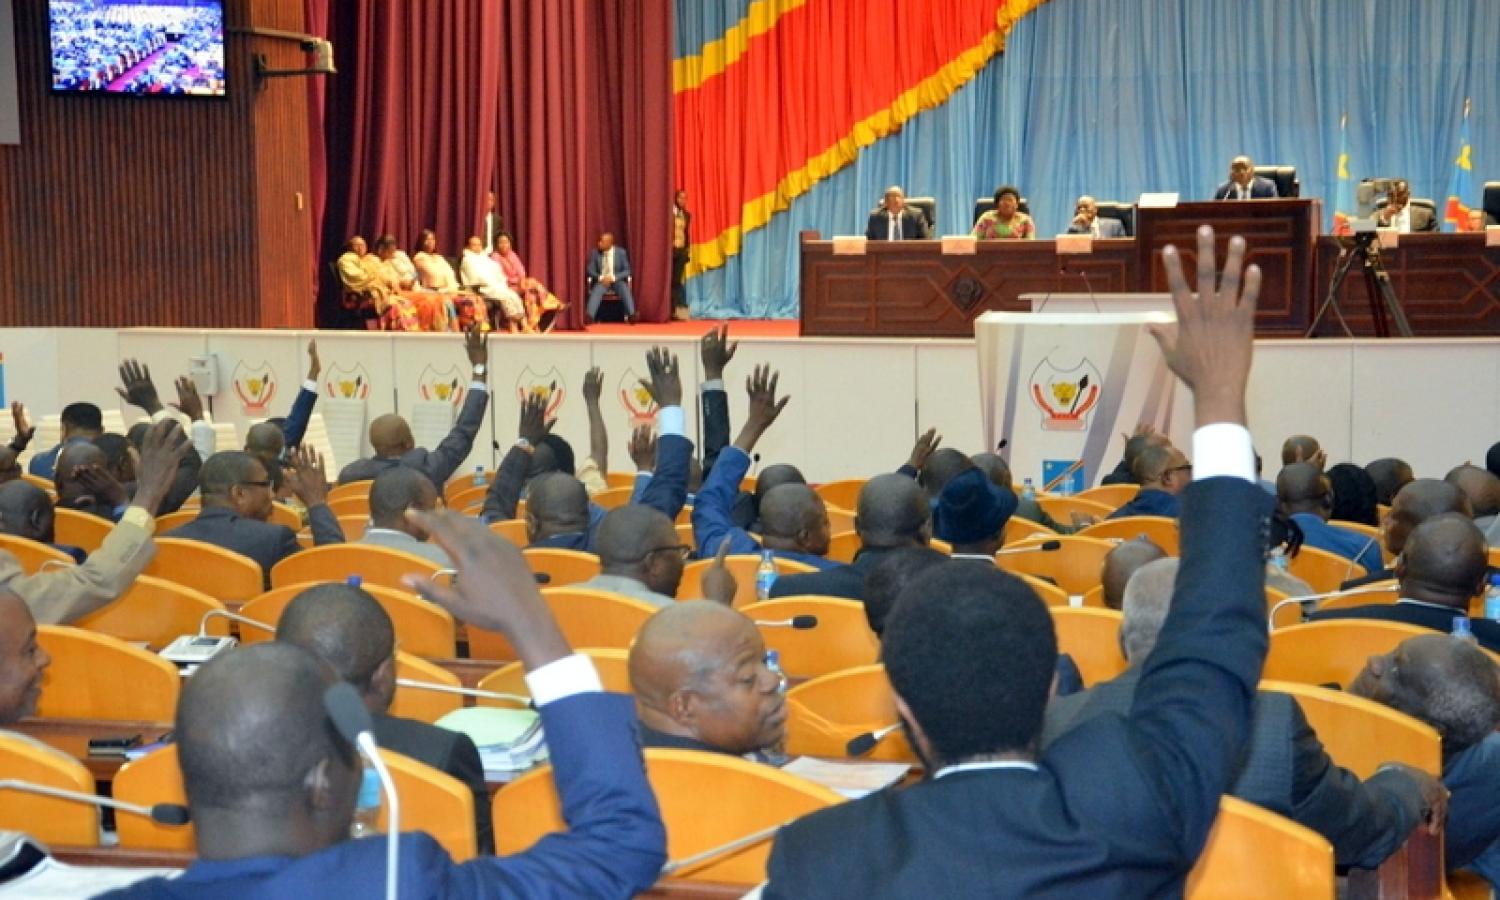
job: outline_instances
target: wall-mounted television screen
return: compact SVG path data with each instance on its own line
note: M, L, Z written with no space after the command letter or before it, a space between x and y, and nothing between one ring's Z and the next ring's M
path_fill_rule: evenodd
M62 92L100 92L145 96L223 96L225 91L225 32L222 0L49 0L53 91Z

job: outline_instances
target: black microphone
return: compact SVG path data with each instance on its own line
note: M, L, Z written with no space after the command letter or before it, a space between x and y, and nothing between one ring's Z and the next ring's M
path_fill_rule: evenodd
M808 630L816 628L819 622L815 615L805 614L796 616L785 620L770 621L756 620L755 625L762 627L789 627L796 630Z
M866 732L855 737L846 744L846 755L855 757L862 756L873 750L875 746L900 727L897 723L872 732Z
M0 780L0 791L11 790L77 802L100 807L105 807L149 818L162 825L179 826L188 824L191 820L190 810L181 804L159 803L148 807L93 795L14 779Z
M996 452L1002 451L1008 446L1009 442L1008 438L1003 438L996 444Z
M995 556L1003 555L1055 551L1061 549L1062 545L1060 540L1053 539L1045 541L1039 544L1018 547L1004 548L996 551Z

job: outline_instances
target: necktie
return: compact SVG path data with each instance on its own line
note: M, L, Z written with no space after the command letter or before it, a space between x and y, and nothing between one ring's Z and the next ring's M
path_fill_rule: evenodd
M888 238L893 241L901 239L900 227L898 214L894 213L888 213L889 223Z

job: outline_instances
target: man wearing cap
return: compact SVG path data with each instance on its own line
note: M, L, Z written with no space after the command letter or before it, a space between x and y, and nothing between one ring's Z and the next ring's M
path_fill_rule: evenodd
M1005 525L1017 509L1018 500L1013 492L997 487L978 467L972 467L951 478L938 496L934 510L934 536L953 545L953 559L976 559L991 561L1001 545Z

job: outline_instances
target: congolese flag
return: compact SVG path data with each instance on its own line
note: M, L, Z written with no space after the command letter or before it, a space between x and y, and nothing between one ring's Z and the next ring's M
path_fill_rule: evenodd
M1450 183L1444 215L1443 231L1468 231L1468 217L1470 208L1463 200L1473 195L1472 164L1472 150L1469 133L1468 119L1471 103L1466 98L1460 132L1458 156L1454 159L1454 170Z
M1350 221L1355 208L1354 183L1349 167L1350 157L1347 144L1347 112L1341 118L1339 150L1335 165L1336 170L1333 199L1334 220L1333 231L1334 235L1346 235L1351 233Z

